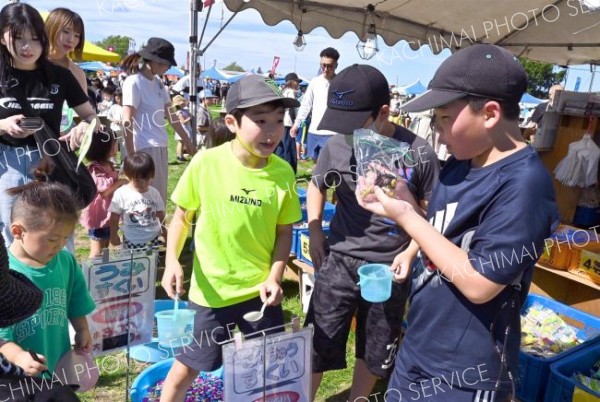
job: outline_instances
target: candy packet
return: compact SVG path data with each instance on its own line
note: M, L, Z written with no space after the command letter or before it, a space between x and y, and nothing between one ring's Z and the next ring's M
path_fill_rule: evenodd
M389 137L378 134L369 129L356 129L353 135L353 146L357 164L356 171L358 177L357 188L364 202L369 203L377 200L374 192L375 186L381 187L388 196L401 200L400 191L403 186L413 186L409 181L415 162L411 156L409 144Z

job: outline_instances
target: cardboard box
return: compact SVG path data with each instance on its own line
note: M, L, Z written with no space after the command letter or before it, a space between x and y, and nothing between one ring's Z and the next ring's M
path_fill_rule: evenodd
M556 232L545 241L545 246L543 252L538 262L555 269L564 270L578 267L582 249L587 248L593 250L598 249L600 252L600 245L597 234L593 231L588 231L574 227L565 225L561 225Z
M579 259L574 258L573 261L577 261L576 265L572 264L569 268L569 272L593 281L595 283L600 284L600 243L595 243L591 250L584 249L579 252Z

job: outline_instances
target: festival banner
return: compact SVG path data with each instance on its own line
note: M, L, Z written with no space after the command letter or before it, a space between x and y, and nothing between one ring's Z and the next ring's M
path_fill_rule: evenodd
M312 334L312 327L308 327L295 332L283 332L236 342L229 343L223 346L223 372L224 396L226 401L270 402L282 401L297 402L310 402L310 397Z
M272 67L270 71L272 72L273 76L274 76L280 60L280 57L278 56L274 56L273 61Z
M122 349L126 347L151 342L154 323L154 305L157 262L157 251L141 251L119 250L109 253L105 253L103 257L85 260L82 264L89 292L96 303L96 310L87 316L93 343L92 350L94 356Z

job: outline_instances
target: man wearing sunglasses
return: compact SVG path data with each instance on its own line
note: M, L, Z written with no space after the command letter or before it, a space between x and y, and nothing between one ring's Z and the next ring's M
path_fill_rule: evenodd
M320 68L321 74L311 80L305 93L295 121L290 130L290 136L294 138L297 136L299 128L312 112L311 120L307 136L307 152L309 157L316 163L320 152L327 140L336 133L328 130L317 130L327 106L328 91L330 82L335 76L335 71L338 65L339 53L336 49L329 47L321 51L320 56Z

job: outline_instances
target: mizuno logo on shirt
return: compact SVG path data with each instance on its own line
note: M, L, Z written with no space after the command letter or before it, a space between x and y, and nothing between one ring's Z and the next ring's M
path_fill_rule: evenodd
M247 195L251 192L256 191L253 189L248 189L242 188L241 190Z
M232 202L249 205L252 205L260 207L262 206L262 200L257 199L244 196L234 195L232 194L230 197L230 201Z

